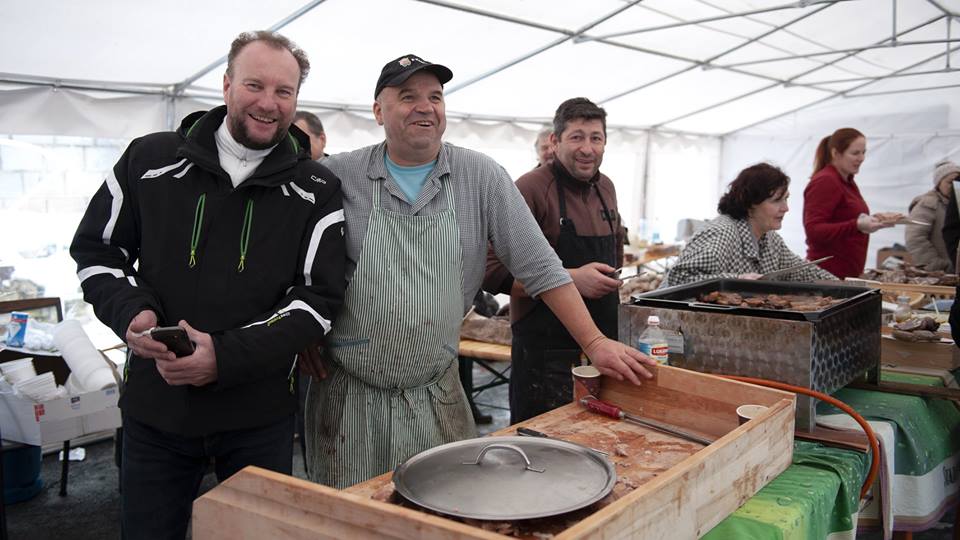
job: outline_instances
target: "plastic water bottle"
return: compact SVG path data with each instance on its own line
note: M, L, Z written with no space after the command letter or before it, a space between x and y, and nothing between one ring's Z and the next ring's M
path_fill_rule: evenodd
M659 325L660 324L659 317L655 315L650 315L647 320L647 327L638 339L637 349L653 359L659 364L664 365L668 365L668 353L669 347L665 336Z

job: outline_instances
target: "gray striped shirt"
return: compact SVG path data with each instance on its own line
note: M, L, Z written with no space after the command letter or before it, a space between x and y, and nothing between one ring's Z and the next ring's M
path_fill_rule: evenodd
M488 243L492 244L495 254L533 297L572 280L546 239L531 214L527 205L505 170L488 156L447 143L442 143L436 166L429 174L416 201L410 204L400 188L387 170L383 160L387 144L383 143L332 156L322 163L341 178L346 227L347 265L347 280L351 279L362 250L372 206L373 190L382 186L381 203L386 210L405 215L432 216L448 208L444 189L453 188L463 261L462 290L465 314L472 304L484 276Z

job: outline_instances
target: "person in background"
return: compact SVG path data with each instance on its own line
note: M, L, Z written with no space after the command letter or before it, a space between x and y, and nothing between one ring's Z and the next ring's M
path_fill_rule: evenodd
M945 212L944 223L942 231L944 241L949 260L953 262L955 270L960 268L960 260L958 260L958 245L960 245L960 202L957 201L960 197L960 179L953 182Z
M476 436L476 428L458 375L457 360L461 320L472 305L483 278L488 243L531 295L545 300L601 372L639 385L642 378L652 376L645 365L653 361L638 351L605 337L593 322L568 274L538 228L512 180L501 166L483 154L440 141L446 126L443 86L453 77L449 68L406 54L385 64L374 89L373 115L385 131L385 142L329 157L324 163L343 179L349 283L344 306L324 348L330 361L318 364L313 347L302 354L326 378L312 380L307 401L307 433L310 480L341 488L386 472L414 455L440 444Z
M789 177L776 166L760 162L741 171L718 203L719 216L710 222L708 226L696 233L682 251L676 264L670 268L661 287L665 287L718 278L759 279L763 274L803 263L803 259L790 251L777 232L782 226L783 218L788 211ZM808 281L837 279L834 275L814 264L777 277L777 281Z
M855 128L841 128L821 140L815 153L814 173L804 191L803 221L806 237L808 260L814 260L830 255L831 259L823 262L819 265L840 279L859 276L864 271L870 234L883 228L890 227L904 215L897 213L878 213L871 216L854 178L866 156L866 137Z
M618 330L618 289L622 282L613 274L623 259L623 231L618 211L615 186L600 170L606 143L606 111L585 98L574 98L563 102L556 110L550 142L556 151L552 164L536 168L517 179L516 184L544 236L570 274L594 321L607 338L616 339ZM511 424L523 421L570 402L572 394L571 368L580 364L581 348L542 299L532 298L492 251L488 254L484 289L511 294L512 341L510 391Z
M934 175L934 188L912 200L909 207L909 219L920 223L908 223L905 232L905 242L914 265L923 267L929 271L944 271L950 273L955 273L954 261L949 255L943 233L945 218L954 182L960 175L960 166L950 161L943 161L935 166Z
M301 110L296 112L294 119L294 124L309 137L310 147L310 155L313 160L321 160L329 155L324 152L327 141L323 125L319 118L314 114L310 112Z
M231 45L223 82L224 106L186 116L177 132L154 133L133 141L92 198L70 247L86 302L92 303L97 317L126 341L129 352L120 404L123 415L121 462L121 530L124 539L185 537L193 503L211 460L219 481L250 465L291 474L296 400L293 376L297 352L329 331L343 300L345 260L340 180L306 153L307 136L291 125L300 88L310 69L305 53L281 34L262 31L241 34ZM151 327L173 325L182 327L196 347L191 355L177 357L162 343L149 337Z
M555 158L555 147L551 139L553 132L553 127L546 127L539 132L535 141L535 151L537 155L538 161L537 167L551 164Z

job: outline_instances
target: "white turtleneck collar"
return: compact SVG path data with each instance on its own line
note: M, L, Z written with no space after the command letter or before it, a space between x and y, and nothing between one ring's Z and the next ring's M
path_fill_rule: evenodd
M275 146L262 150L255 150L245 147L234 139L227 126L227 117L215 133L215 140L217 145L220 164L224 171L228 173L235 188L245 180L249 178Z

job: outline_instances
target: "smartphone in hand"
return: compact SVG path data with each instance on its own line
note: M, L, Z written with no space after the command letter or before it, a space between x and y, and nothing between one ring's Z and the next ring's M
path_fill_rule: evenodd
M170 351L174 353L176 357L181 357L191 355L195 350L194 344L189 339L185 329L178 326L170 327L157 327L150 330L150 335L152 339L159 341L165 344Z

